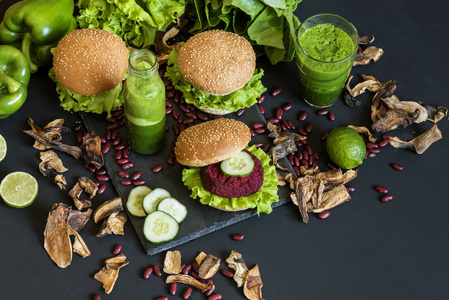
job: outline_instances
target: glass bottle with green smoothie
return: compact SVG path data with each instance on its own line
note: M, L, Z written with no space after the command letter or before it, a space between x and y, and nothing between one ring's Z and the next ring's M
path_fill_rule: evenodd
M335 103L339 96L352 67L358 48L358 34L356 28L349 22L339 16L331 14L319 14L311 17L304 21L299 28L298 37L299 48L296 54L296 60L299 71L302 95L307 104L319 108L328 107Z
M165 90L164 85L159 75L158 69L159 65L155 54L148 50L142 49L133 52L129 57L128 70L128 77L124 86L124 107L126 118L126 123L128 146L133 150L142 154L153 154L163 148L166 129L165 104Z

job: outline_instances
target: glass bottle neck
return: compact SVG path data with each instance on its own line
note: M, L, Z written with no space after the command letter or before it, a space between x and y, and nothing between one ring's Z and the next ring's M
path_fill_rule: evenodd
M128 64L128 71L130 76L134 76L140 78L148 78L154 76L157 72L159 66L157 58L155 54L149 50L144 49L140 49L131 53L129 57Z

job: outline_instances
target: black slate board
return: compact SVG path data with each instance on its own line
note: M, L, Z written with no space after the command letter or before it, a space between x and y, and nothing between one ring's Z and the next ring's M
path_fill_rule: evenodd
M168 133L164 148L158 153L151 155L143 155L130 151L129 160L134 163L134 167L126 171L131 175L138 171L143 173L141 178L146 180L146 185L152 189L157 188L164 188L175 198L185 205L188 211L187 217L180 225L176 238L169 242L158 244L152 244L145 239L142 231L144 218L128 215L141 242L147 254L152 255L174 247L258 214L255 209L239 212L224 212L201 204L198 200L190 198L190 191L182 184L181 174L184 167L177 162L172 166L167 163L167 159L171 152L172 141L175 137L173 127L178 122L171 116L167 116ZM106 170L119 196L126 202L129 194L134 186L124 186L119 182L124 179L116 174L122 170L115 160L116 150L112 148L104 157ZM94 132L101 136L105 136L106 127L110 124L103 117L93 114L80 113L85 126L89 132ZM253 123L266 122L258 107L254 105L239 116L234 113L225 116L229 118L237 119L251 127ZM280 188L278 192L280 201L271 205L275 208L289 201L289 188ZM269 142L269 138L265 134L254 136L249 144ZM126 145L126 138L125 127L120 127L118 132ZM164 169L158 173L153 173L152 169L161 163ZM172 109L179 109L175 103Z

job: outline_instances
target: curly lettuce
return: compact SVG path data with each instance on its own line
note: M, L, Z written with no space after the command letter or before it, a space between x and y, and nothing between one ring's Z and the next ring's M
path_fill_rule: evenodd
M259 191L248 196L235 198L226 198L215 195L205 189L200 177L200 168L196 167L183 170L182 175L183 184L192 190L191 197L195 199L198 198L202 204L214 207L224 208L228 210L232 210L246 208L257 208L258 215L261 213L266 213L268 214L272 212L272 203L279 201L277 184L278 186L278 181L276 175L276 170L274 166L270 165L271 160L262 149L258 149L254 145L246 148L249 151L260 160L264 171L264 181Z
M208 108L212 108L224 110L235 111L247 107L249 107L257 103L257 99L266 89L260 80L264 73L262 69L256 70L251 79L240 89L224 96L212 95L198 89L185 80L180 72L177 60L178 56L178 52L174 49L170 54L165 75L171 80L173 85L177 90L182 91L186 102L194 105L201 109Z
M176 18L181 16L184 12L186 4L183 0L80 0L76 3L79 8L79 13L77 20L81 28L100 28L115 33L121 37L127 45L142 48L146 48L154 44L157 31L165 31L171 23L176 22Z
M60 103L64 110L77 112L81 111L86 112L101 114L105 111L110 116L111 111L112 111L119 107L123 104L122 84L121 83L111 90L107 92L95 95L86 96L74 93L64 88L56 79L53 68L51 68L49 72L49 76L56 84L56 90L59 95Z

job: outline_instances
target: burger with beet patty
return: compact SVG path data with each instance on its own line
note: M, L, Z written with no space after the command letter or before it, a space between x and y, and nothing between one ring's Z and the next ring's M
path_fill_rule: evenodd
M188 128L181 133L176 141L175 153L177 161L182 164L190 167L183 170L182 177L183 183L192 191L191 198L199 198L201 203L224 211L235 211L256 208L258 212L270 213L272 210L271 203L279 201L277 193L277 180L275 167L270 165L271 160L264 151L253 146L247 146L251 138L250 129L244 123L231 119L224 118L205 122Z

